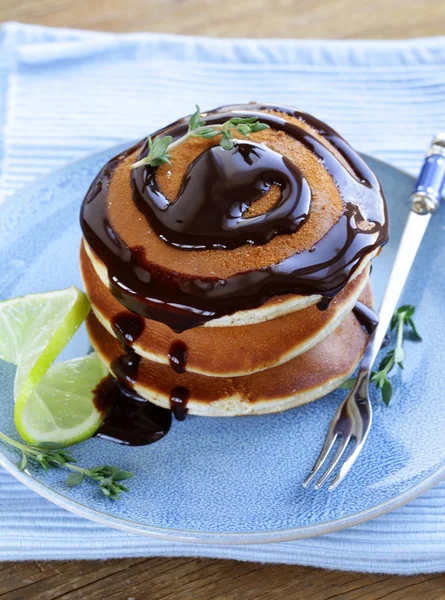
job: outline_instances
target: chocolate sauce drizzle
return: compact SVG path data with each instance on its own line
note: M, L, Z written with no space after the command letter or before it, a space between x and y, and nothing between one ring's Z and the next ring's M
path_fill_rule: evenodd
M188 412L187 405L190 395L190 391L185 386L178 386L173 388L170 394L170 407L177 421L184 421ZM182 374L186 372L188 353L188 348L184 341L178 340L171 344L168 356L171 368L178 374Z
M113 359L111 366L111 370L117 380L126 386L132 388L136 383L141 357L132 350L127 350L127 353Z
M171 367L176 373L181 374L185 373L187 364L188 352L188 348L186 344L182 340L178 340L173 342L169 350L168 356L170 365Z
M247 244L256 245L265 244L278 234L293 233L306 221L309 214L311 194L308 183L294 163L265 146L246 141L236 141L232 150L225 150L220 146L214 146L200 154L188 168L177 198L171 203L161 192L156 177L157 171L156 167L138 168L133 173L134 201L155 231L163 240L176 247L183 249L231 249ZM252 204L268 192L274 184L281 189L281 198L270 210L261 215L250 217L244 216ZM144 147L140 157L146 156L148 150Z
M132 389L136 381L141 358L134 350L132 346L143 333L145 324L141 316L123 311L114 316L111 321L113 330L125 353L112 361L111 370L113 374L106 377L101 381L94 391L94 403L97 409L104 414L104 420L95 436L123 444L134 446L145 445L155 443L167 434L171 426L171 411L160 407L142 398Z
M145 400L132 389L136 382L141 358L133 349L133 345L142 334L145 326L144 319L138 315L123 311L114 316L111 321L113 330L125 353L115 358L111 364L111 371L113 375L104 379L95 392L95 404L107 405L107 416L96 435L131 445L140 445L153 443L165 435L170 427L172 412L178 421L184 421L188 412L187 405L190 393L186 387L178 386L172 389L170 397L170 404L171 410L169 423L163 412L169 412L162 408L157 412L158 407ZM186 371L188 348L184 341L178 340L171 344L168 356L172 369L180 375ZM135 432L123 440L128 428L134 427L136 422ZM105 411L105 407L98 410Z
M152 444L164 437L170 430L172 419L172 414L170 410L162 408L142 399L138 394L121 383L111 376L107 376L99 383L94 392L94 402L97 409L104 414L104 420L95 436L126 445L137 446Z
M124 349L131 350L134 343L137 341L144 331L145 325L144 319L139 315L130 313L123 311L114 316L111 321L111 324L116 337Z
M178 386L173 388L170 395L170 404L171 410L177 421L184 421L187 415L188 411L187 406L190 395L190 391L186 387Z
M125 351L125 354L117 357L112 361L111 369L118 381L125 386L132 388L136 381L141 357L134 350L132 346L142 333L144 329L144 319L138 315L125 312L120 312L111 319L111 324L116 337Z
M317 157L335 181L345 203L344 213L324 237L309 250L294 254L274 265L261 269L243 272L223 280L216 277L195 278L164 269L150 262L140 248L128 248L112 228L107 214L107 189L114 170L126 156L141 148L140 159L148 150L142 143L117 156L106 164L92 184L82 206L81 225L88 244L107 267L111 290L120 303L133 312L147 318L163 322L178 332L201 325L211 320L240 311L259 307L271 297L285 294L320 295L328 301L344 287L363 258L387 242L388 234L386 207L378 180L366 164L334 130L309 115L288 108L269 105L246 105L221 108L206 114L207 125L222 123L233 117L256 117L274 129L286 133L301 143ZM132 176L135 203L166 242L176 244L185 250L208 247L210 243L229 248L246 242L261 243L302 223L306 217L304 203L310 201L310 195L305 191L304 178L293 171L278 181L277 171L269 179L264 167L259 176L245 161L242 174L247 193L246 205L255 201L255 182L259 182L259 195L276 180L282 189L281 201L261 220L242 218L241 196L236 199L235 229L223 230L224 212L228 205L212 219L209 233L198 230L201 219L213 207L211 190L198 189L196 204L185 180L178 199L167 209L157 191L150 169L134 169ZM316 137L297 125L263 110L278 110L306 122L333 145L348 165L349 169ZM190 167L186 174L193 183L191 189L201 186L199 177L192 176L197 165L209 165L208 153L213 159L228 151L206 151ZM175 140L187 130L187 119L183 119L153 135L171 135ZM248 144L250 153L253 147L268 162L276 154L262 145ZM287 215L282 223L275 218L282 208L284 196ZM234 150L223 157L224 163L240 159ZM223 175L216 182L224 187L227 182ZM287 186L293 183L297 191L287 193ZM181 197L189 199L189 205L183 204ZM206 186L211 185L211 179L206 178ZM162 206L166 210L161 221ZM302 220L298 223L298 212ZM246 144L238 143L235 148Z

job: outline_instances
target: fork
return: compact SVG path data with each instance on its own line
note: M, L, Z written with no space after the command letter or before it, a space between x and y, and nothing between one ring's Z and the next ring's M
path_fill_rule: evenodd
M445 133L441 133L433 139L411 197L411 208L379 312L379 320L371 334L359 367L358 375L352 390L337 410L330 425L322 450L303 485L306 489L321 471L337 441L338 445L326 469L315 484L315 489L320 489L343 459L342 463L335 478L327 489L332 492L344 479L355 463L367 439L372 423L372 407L369 397L369 383L372 367L379 351L405 283L432 214L440 206L440 200L445 197Z

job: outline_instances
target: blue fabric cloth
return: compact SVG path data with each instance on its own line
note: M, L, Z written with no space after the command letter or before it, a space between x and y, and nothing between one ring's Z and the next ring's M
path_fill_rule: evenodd
M432 135L444 125L445 103L445 38L377 42L363 41L224 40L151 34L110 34L54 29L10 23L0 28L0 199L4 199L34 179L101 148L140 137L168 121L190 112L196 102L204 109L229 102L267 101L295 105L334 125L357 148L415 174ZM68 513L37 496L5 473L0 471L0 560L37 559L102 558L132 556L212 556L264 562L279 562L351 570L408 574L445 570L445 483L412 503L374 521L348 530L312 539L275 544L248 546L205 546L153 540L104 528Z

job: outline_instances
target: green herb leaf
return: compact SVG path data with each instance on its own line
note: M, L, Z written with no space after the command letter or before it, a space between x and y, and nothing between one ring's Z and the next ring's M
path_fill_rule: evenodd
M225 131L222 137L220 142L220 146L225 150L228 151L232 149L233 147L233 142L232 135L230 131Z
M127 471L117 469L112 476L112 477L114 481L118 481L127 480L134 477L134 473Z
M149 166L156 167L160 166L164 163L171 164L169 156L166 155L152 160L148 163L146 163L151 165Z
M228 123L235 125L248 124L252 124L258 122L258 118L256 117L240 118L234 117L236 118L231 118Z
M388 372L392 369L394 361L394 350L389 350L386 355L381 361L379 367L379 372L383 372L386 371Z
M118 500L122 492L128 492L128 487L118 482L133 478L134 474L128 471L110 465L106 465L90 468L85 468L77 466L76 461L70 454L63 450L47 444L46 447L24 444L12 439L0 432L0 441L13 447L21 452L21 459L18 467L23 471L30 461L38 465L46 472L50 467L55 468L64 468L71 471L70 475L66 478L66 484L70 486L76 486L82 483L85 479L89 479L97 483L100 491L113 500Z
M422 339L420 335L419 335L414 323L411 317L406 318L406 323L409 327L411 331L410 332L410 336L413 341L422 341Z
M242 118L234 117L221 124L216 124L212 126L207 126L201 115L199 106L196 104L196 110L189 119L188 130L186 134L173 142L172 136L159 136L153 141L151 137L147 137L148 155L132 165L132 169L138 168L142 166L158 167L165 163L170 164L171 150L191 137L198 137L204 139L211 139L217 136L221 136L220 145L225 150L232 150L234 143L232 130L234 129L242 135L247 137L252 133L258 132L268 128L267 124L259 122L257 117L250 117Z
M25 452L22 452L22 457L18 465L18 467L20 471L24 471L26 468L28 464L28 459Z
M251 133L256 133L264 130L269 129L269 125L265 124L266 123L256 122L258 123L254 123L251 128Z
M394 349L388 351L380 363L378 370L372 374L370 379L382 393L382 399L388 407L393 392L391 383L388 376L395 366L403 369L403 362L405 358L405 351L403 347L403 341L407 326L410 331L412 339L419 340L421 339L415 327L412 317L415 311L415 307L411 305L403 305L396 310L391 320L390 330L397 332L396 341Z
M387 379L386 379L381 387L382 397L383 400L387 407L388 406L389 406L391 400L392 394L392 386L389 380Z
M151 153L153 156L153 158L160 158L165 156L169 145L172 141L173 138L170 136L166 136L162 137L157 137L152 144Z
M245 136L250 134L249 133L251 132L251 128L249 125L245 124L241 124L236 126L236 130L241 134Z
M189 123L189 131L192 131L201 127L205 125L205 121L201 120L200 108L197 104L196 106L196 110L190 118Z
M208 131L204 131L198 132L199 133L193 135L193 137L200 137L204 139L210 139L219 135L220 135L220 131L216 130L206 130Z
M398 318L402 317L407 318L412 317L415 311L415 307L412 305L404 305L400 307L399 308L395 313Z
M81 484L84 479L84 474L80 472L72 472L66 479L65 483L70 486L76 486Z
M372 373L370 380L381 392L384 403L388 406L391 400L393 391L392 385L388 377L389 374L396 365L403 370L403 361L405 358L405 352L402 346L406 325L410 329L411 339L417 340L421 339L413 323L412 316L415 311L415 307L410 305L403 305L394 314L391 320L390 329L397 332L396 344L394 350L389 350L380 362L378 370ZM351 390L356 380L352 378L343 383L340 388Z

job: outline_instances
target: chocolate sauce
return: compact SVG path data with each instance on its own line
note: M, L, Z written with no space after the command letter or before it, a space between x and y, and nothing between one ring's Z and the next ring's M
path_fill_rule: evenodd
M124 312L120 312L111 319L111 324L116 337L123 347L124 349L129 350L142 334L145 326L144 319L139 315L132 313Z
M171 411L160 407L144 400L132 390L123 385L111 376L107 376L99 384L94 391L94 401L96 408L105 415L104 420L95 436L126 445L136 446L152 444L158 441L167 434L170 429L172 420Z
M265 244L278 234L293 233L306 221L309 215L311 194L308 183L294 163L265 146L246 141L236 141L232 150L225 150L220 146L213 146L198 156L188 168L178 195L172 204L162 193L156 179L157 169L153 167L135 169L132 176L135 203L158 235L169 244L182 249L231 249L247 244L256 245ZM270 210L257 216L245 218L245 214L255 201L259 200L274 185L280 186L281 198ZM144 147L141 158L148 153Z
M83 203L81 221L84 236L95 253L107 265L111 291L126 308L146 318L159 320L179 332L235 312L259 307L271 297L290 293L306 295L318 294L327 300L341 291L363 258L387 242L388 236L386 204L381 202L382 192L378 181L369 167L334 130L310 116L284 107L250 105L246 107L224 107L208 113L205 118L208 125L224 122L233 117L256 117L274 129L286 133L301 143L316 156L336 182L345 203L344 213L323 238L307 251L296 253L269 267L240 273L223 280L216 277L201 277L185 276L153 264L140 248L129 249L112 228L107 215L107 189L114 169L135 147L111 160L96 177ZM164 239L181 237L180 245L183 249L205 247L207 234L195 229L201 219L193 202L190 209L181 203L180 212L173 202L170 214L187 223L185 231L171 229L172 216L152 226L169 228ZM235 233L216 229L221 226L221 214L212 221L212 233L225 248L243 239L255 242L247 224L235 228ZM133 174L134 200L141 210L159 215L163 199L156 210L146 202L144 185L147 178L147 169L134 169ZM323 135L343 158L349 169L316 137L301 127L275 115L257 111L274 109L282 111L305 122ZM283 223L277 230L277 221L272 218L259 222L260 240L285 232ZM182 119L154 135L171 135L175 140L187 130L187 119ZM246 185L253 203L254 171L246 168ZM207 193L198 196L206 201L200 209L207 213L213 194ZM293 211L288 211L287 226L292 226ZM259 180L271 183L275 176L268 180L263 171ZM141 142L141 158L148 151ZM189 176L197 165L196 160L187 172ZM300 192L299 201L303 202L304 193ZM234 157L230 152L227 161ZM284 191L286 181L281 184Z
M132 346L137 340L143 332L145 326L144 319L139 315L126 312L120 312L111 319L111 324L116 337L126 353L112 360L111 369L114 375L121 384L128 387L133 387L136 381L141 357L134 351Z
M190 395L189 391L186 387L178 386L173 388L170 395L170 404L171 410L177 421L184 421L187 415L188 411L187 406Z
M186 370L188 354L188 347L182 340L178 340L173 342L169 350L168 356L170 365L175 372L179 374L183 374Z
M359 301L357 301L354 307L353 312L355 316L361 325L369 335L373 333L374 330L378 324L379 320L379 315L371 308Z
M316 305L319 311L326 311L329 307L333 298L331 295L331 297L325 296L326 297L322 297L322 298Z
M130 387L132 387L136 382L139 365L141 358L139 355L134 352L127 352L127 354L122 355L114 359L111 364L111 369L115 377L122 383Z

